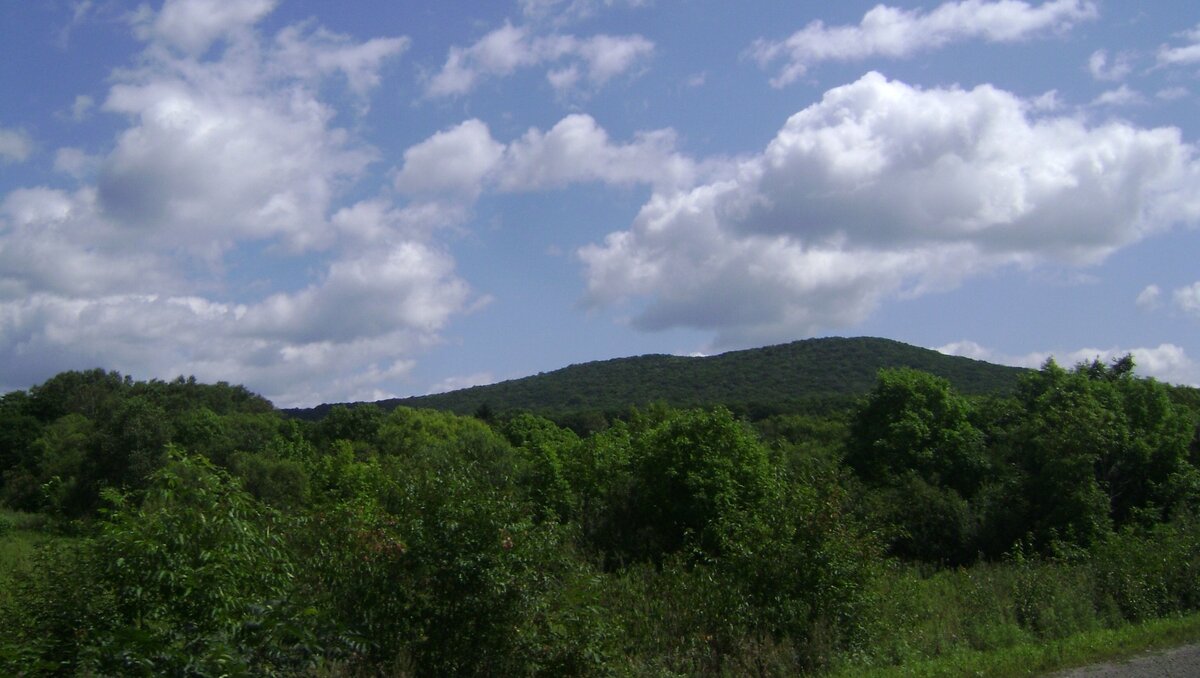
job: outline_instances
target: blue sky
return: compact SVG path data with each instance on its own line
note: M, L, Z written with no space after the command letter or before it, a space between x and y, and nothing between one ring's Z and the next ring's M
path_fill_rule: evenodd
M523 376L584 361L647 353L706 354L818 336L876 335L995 362L1036 366L1052 355L1062 363L1133 352L1143 374L1178 383L1200 384L1200 124L1200 9L1190 2L1120 3L1111 0L731 3L702 0L518 0L511 2L248 0L170 0L160 3L84 0L0 5L0 390L27 388L65 369L105 367L143 379L187 375L244 384L283 406L412 395Z

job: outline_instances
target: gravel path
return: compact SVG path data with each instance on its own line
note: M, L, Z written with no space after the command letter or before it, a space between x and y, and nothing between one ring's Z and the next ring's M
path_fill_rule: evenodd
M1141 656L1122 661L1095 665L1052 674L1053 678L1191 678L1200 677L1200 645L1191 645Z

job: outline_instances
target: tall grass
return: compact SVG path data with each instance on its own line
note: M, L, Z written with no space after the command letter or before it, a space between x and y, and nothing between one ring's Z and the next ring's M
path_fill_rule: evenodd
M30 566L37 545L55 537L45 531L46 522L44 516L19 512L0 508L0 603L8 596L12 580L20 572Z
M1010 658L1036 654L1041 662L1062 664L1063 658L1043 658L1048 648L1060 647L1069 638L1077 655L1086 655L1087 643L1078 639L1118 636L1147 621L1188 617L1200 609L1200 538L1191 521L1184 520L1143 532L1128 531L1115 535L1088 552L1057 559L1013 559L999 563L982 563L970 568L924 573L917 567L896 565L874 582L868 640L837 663L843 675L857 675L873 669L906 667L906 674L920 675L919 666L955 667L974 653L1005 658L1019 668L1022 662ZM1189 622L1193 639L1200 636L1200 620ZM945 675L972 675L951 671Z
M1161 618L1138 624L1125 625L1115 629L1098 629L1055 641L1028 641L989 651L959 649L936 657L918 660L899 665L872 667L849 665L834 673L833 678L956 678L964 676L985 676L992 678L1045 675L1053 671L1127 657L1152 650L1171 647L1200 640L1200 613L1185 616Z

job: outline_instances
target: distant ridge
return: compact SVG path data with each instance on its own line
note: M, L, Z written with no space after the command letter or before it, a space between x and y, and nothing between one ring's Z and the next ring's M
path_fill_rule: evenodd
M497 413L521 409L553 417L580 412L618 412L660 401L676 407L724 405L753 414L808 410L820 402L846 403L871 389L879 369L887 367L912 367L943 377L963 394L1007 393L1013 389L1024 370L941 353L889 339L862 337L810 339L705 357L686 357L656 354L583 363L532 376L438 394L386 400L376 403L387 410L398 406L439 409L469 415L485 407ZM334 405L326 404L312 408L283 410L288 415L303 419L319 419Z

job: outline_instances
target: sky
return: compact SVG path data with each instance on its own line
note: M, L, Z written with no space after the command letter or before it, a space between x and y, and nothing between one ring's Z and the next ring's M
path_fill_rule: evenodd
M1200 385L1200 6L1193 1L1011 0L732 3L714 0L353 0L169 0L147 4L117 0L0 2L0 392L29 388L64 370L100 367L143 379L186 377L243 384L282 407L419 395L525 376L587 361L650 353L702 355L823 336L878 336L993 362L1036 367L1052 356L1063 365L1133 353L1140 374L1175 383Z

